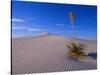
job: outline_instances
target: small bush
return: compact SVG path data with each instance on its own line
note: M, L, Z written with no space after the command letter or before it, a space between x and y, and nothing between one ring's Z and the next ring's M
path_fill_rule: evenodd
M86 44L79 43L71 42L69 45L65 45L67 46L69 50L68 55L71 57L69 58L76 59L80 59L86 56L85 52L84 52L86 45Z

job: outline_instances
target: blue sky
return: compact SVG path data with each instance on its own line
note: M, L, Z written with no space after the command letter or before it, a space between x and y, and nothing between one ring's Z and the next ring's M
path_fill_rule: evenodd
M75 19L74 28L78 38L89 39L91 39L96 40L97 32L97 7L95 6L79 5L63 4L48 3L32 2L16 1L12 1L12 36L15 37L32 36L34 36L41 33L48 32L53 34L60 35L65 37L69 36L73 36L71 28L71 25L69 16L69 12L75 12Z

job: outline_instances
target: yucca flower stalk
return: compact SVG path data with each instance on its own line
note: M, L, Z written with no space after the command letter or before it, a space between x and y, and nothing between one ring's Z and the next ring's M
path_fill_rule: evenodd
M69 14L71 25L73 36L74 37L76 38L76 35L74 27L75 15L75 13L73 12L69 12Z

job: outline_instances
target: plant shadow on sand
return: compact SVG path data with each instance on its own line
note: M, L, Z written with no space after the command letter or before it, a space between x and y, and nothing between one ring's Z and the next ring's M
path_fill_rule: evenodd
M92 52L88 54L88 56L94 59L97 59L97 53L95 52L96 53Z

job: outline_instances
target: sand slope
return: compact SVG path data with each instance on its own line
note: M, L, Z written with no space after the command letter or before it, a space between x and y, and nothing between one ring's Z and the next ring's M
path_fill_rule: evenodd
M34 73L39 73L50 72L67 71L82 70L95 69L97 68L96 59L94 59L91 61L76 61L72 60L67 57L67 53L66 52L68 51L66 46L64 45L66 44L72 40L73 39L69 38L71 39L67 38L47 34L45 35L34 37L29 37L17 38L13 38L12 41L12 70L13 74L17 74ZM89 53L93 52L91 53L96 53L96 42L94 41L78 40L76 41L81 42L83 42L87 44L88 45L87 52Z

